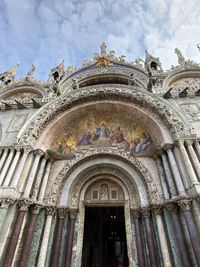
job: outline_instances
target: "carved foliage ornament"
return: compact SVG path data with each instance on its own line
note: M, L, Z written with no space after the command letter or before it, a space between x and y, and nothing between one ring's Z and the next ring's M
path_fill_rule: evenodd
M136 158L132 156L127 152L121 150L117 148L106 147L93 148L83 152L77 154L75 158L69 160L62 170L59 173L55 179L53 184L50 188L45 197L45 203L52 205L58 203L61 194L66 180L69 175L75 166L77 164L81 162L79 161L90 159L88 158L93 158L99 155L113 155L118 157L122 160L128 161L132 165L137 169L143 178L146 183L147 187L147 191L151 204L158 204L160 201L159 191L157 186L153 178L147 168Z
M171 128L172 132L178 136L183 136L186 132L184 126L182 122L176 113L161 99L150 93L146 92L142 90L132 88L127 86L124 89L123 86L118 87L116 86L97 86L95 87L89 87L78 90L72 93L65 94L46 105L32 120L27 126L25 130L19 134L18 142L24 144L32 144L36 141L47 124L51 120L59 114L78 103L81 101L87 101L97 99L108 99L112 98L123 100L123 99L129 102L132 102L141 106L151 108L157 112L168 127Z

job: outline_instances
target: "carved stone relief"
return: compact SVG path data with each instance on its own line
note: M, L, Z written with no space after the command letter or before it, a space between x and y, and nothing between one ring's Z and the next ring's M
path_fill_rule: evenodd
M181 105L181 106L187 117L190 121L196 121L200 120L200 111L199 107L195 104L183 104L185 105Z
M14 115L14 116L8 128L7 132L15 132L20 130L26 119L27 115L28 114L17 114L19 115Z

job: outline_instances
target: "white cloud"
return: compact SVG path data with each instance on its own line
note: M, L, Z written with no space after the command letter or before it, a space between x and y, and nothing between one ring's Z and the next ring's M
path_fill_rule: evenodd
M33 62L37 65L37 76L46 80L50 68L54 67L58 62L64 58L66 65L80 65L83 59L92 57L93 52L97 51L101 42L107 42L108 50L116 49L117 54L126 54L128 59L133 60L136 56L144 57L146 47L154 56L159 56L164 68L169 68L171 64L175 65L177 61L174 51L174 47L179 47L186 58L190 57L195 60L199 61L200 57L196 44L200 41L200 9L199 0L142 0L56 0L41 0L43 1L33 0L29 1L25 0L0 0L0 34L1 38L0 47L1 51L0 56L0 72L5 70L20 60L20 65L19 76L24 75Z

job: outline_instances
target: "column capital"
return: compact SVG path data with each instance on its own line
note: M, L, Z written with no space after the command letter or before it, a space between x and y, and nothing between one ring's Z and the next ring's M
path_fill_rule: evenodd
M200 140L196 140L198 139L194 140L194 143L198 145L200 144Z
M139 218L141 214L141 210L139 208L137 209L130 209L131 215L135 218Z
M33 151L33 154L37 156L42 156L46 153L44 151L40 149L37 149Z
M70 219L76 219L76 218L78 214L78 209L69 209L69 213Z
M193 140L186 140L185 142L187 146L192 146L194 142Z
M150 208L143 208L142 207L141 212L142 217L147 218L151 217L150 216Z
M163 209L163 206L161 205L155 205L153 206L152 207L152 214L156 216L157 215L161 214Z
M175 142L175 144L179 146L184 145L185 141L184 139L177 139Z
M14 147L17 152L21 152L22 148L21 146L16 146Z
M1 207L3 208L7 208L12 205L12 204L16 201L10 198L2 198L4 199L0 199Z
M68 208L61 207L57 209L58 217L60 218L64 218L65 216L68 212Z
M28 153L27 154L33 150L32 147L28 146L24 146L26 147L20 147L23 149L24 153Z
M23 198L25 199L20 199L18 203L19 209L21 211L27 211L30 205L32 205L33 202L29 199L27 199Z
M31 210L32 214L39 214L40 211L44 206L40 204L34 204L33 206L32 204Z
M168 144L170 143L166 144L162 147L162 150L167 151L168 150L172 150L174 146L173 144Z
M47 206L45 207L47 216L54 216L56 212L56 207L54 206Z
M164 208L165 206L167 210L173 212L177 212L178 211L177 206L177 204L176 203L168 202L169 203L165 203Z
M182 199L184 200L179 200L177 203L181 210L183 211L190 210L191 204L192 201L189 199Z

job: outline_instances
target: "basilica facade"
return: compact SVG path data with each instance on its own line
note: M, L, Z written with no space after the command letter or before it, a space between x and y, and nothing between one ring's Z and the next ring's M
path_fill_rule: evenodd
M16 81L15 77L18 65L0 75L0 256L0 267L123 267L173 267L200 267L200 107L200 64L184 58L180 50L176 47L177 65L163 71L160 60L146 52L145 60L137 59L133 62L127 62L125 56L116 56L114 49L108 52L104 42L99 53L95 53L92 60L84 60L80 69L70 66L65 70L64 61L50 71L48 82L39 81L35 77L34 64L26 76Z

